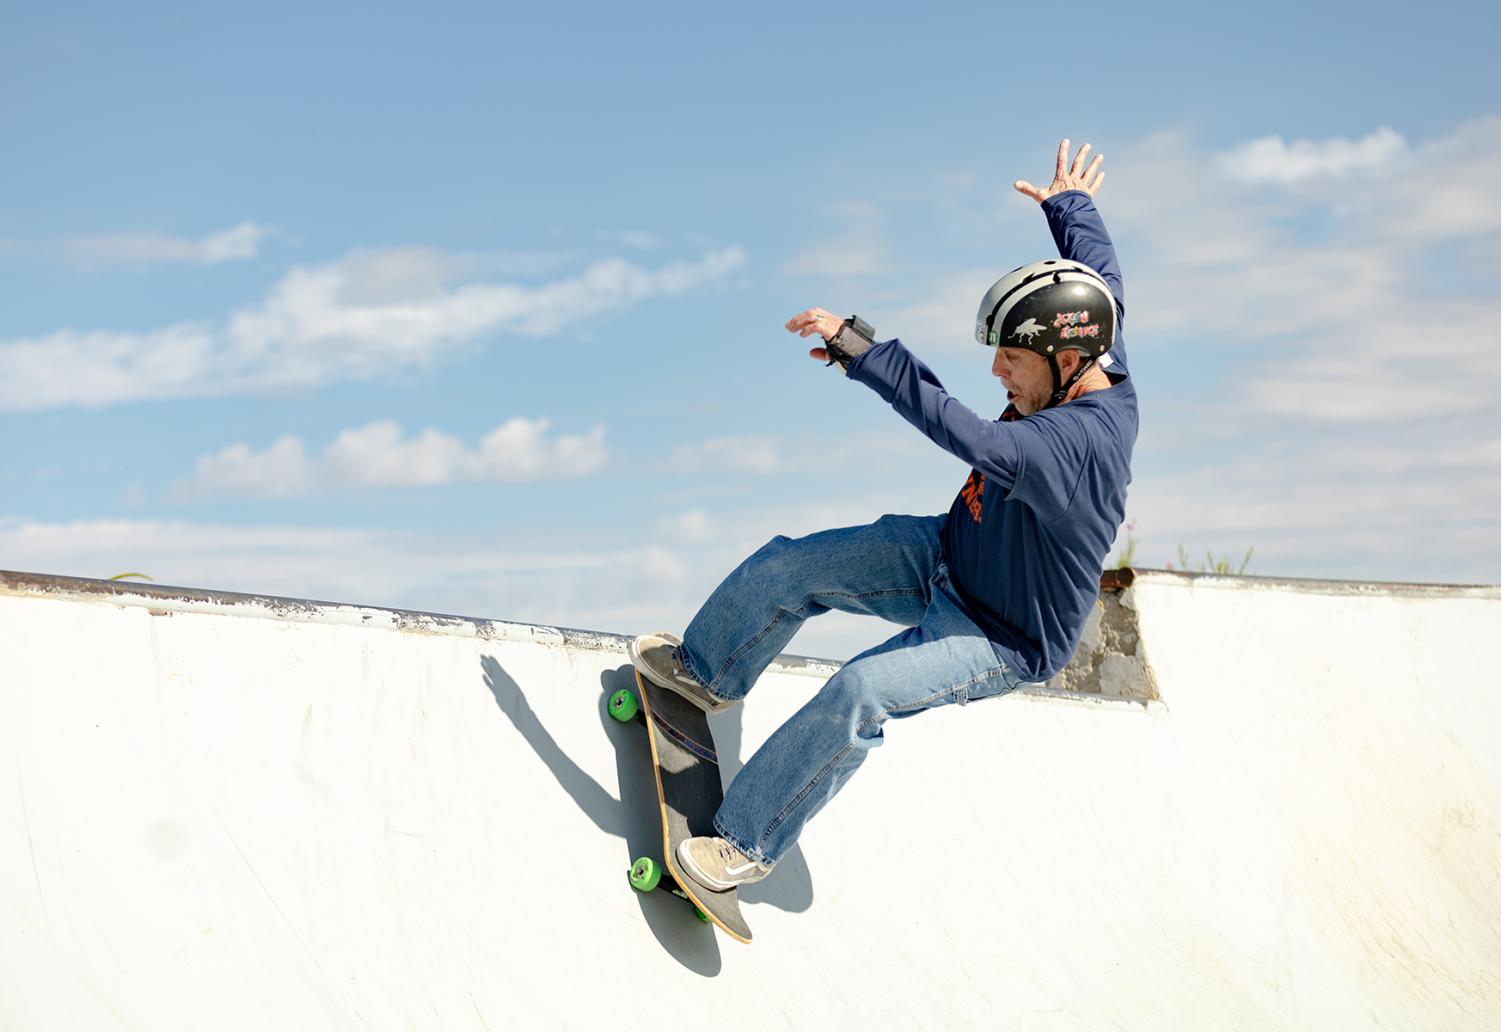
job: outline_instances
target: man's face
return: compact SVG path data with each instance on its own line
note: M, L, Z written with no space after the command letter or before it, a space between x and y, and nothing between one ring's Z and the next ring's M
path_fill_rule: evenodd
M1006 387L1008 400L1013 403L1022 416L1029 416L1043 409L1052 395L1053 383L1049 362L1042 356L1025 348L997 347L991 373L1001 379ZM1060 357L1065 379L1070 373L1068 358L1073 352L1065 352Z

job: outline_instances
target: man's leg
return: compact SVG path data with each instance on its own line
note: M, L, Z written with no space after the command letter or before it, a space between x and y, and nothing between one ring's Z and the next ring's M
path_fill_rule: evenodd
M769 867L790 850L806 822L833 797L884 736L882 726L888 718L909 716L941 705L966 702L1001 694L1017 687L1018 677L998 660L989 641L965 612L941 564L932 582L932 599L919 624L852 659L806 704L763 744L730 785L714 823L720 836L754 862Z
M870 525L825 531L797 539L778 536L745 560L710 596L684 632L682 656L686 670L719 699L742 699L771 661L785 648L805 619L832 609L870 615L910 626L920 621L929 601L929 581L938 565L944 516L923 517L887 515Z

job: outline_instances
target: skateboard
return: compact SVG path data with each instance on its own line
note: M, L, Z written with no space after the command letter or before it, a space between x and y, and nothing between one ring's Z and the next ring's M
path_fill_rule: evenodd
M740 910L736 889L718 892L702 887L678 869L677 846L686 838L715 834L712 820L724 797L716 750L705 713L675 693L650 683L636 670L636 690L620 689L609 697L609 715L622 722L639 720L645 725L652 755L663 830L663 865L648 855L635 860L629 875L632 887L645 893L662 887L694 904L700 920L711 922L740 943L750 944L753 936Z

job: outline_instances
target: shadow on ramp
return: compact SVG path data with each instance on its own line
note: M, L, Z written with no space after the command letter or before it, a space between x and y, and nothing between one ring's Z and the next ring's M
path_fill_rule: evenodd
M650 929L665 949L685 967L702 975L716 975L723 966L716 935L693 917L690 907L668 892L640 893L631 889L625 876L636 856L658 856L661 850L661 832L655 783L645 731L633 723L623 724L608 716L605 702L616 689L635 686L630 664L600 674L600 693L592 710L615 747L618 799L579 766L560 747L531 708L519 684L492 655L480 658L484 682L500 709L579 808L600 831L624 839L627 848L621 864L620 890L636 895ZM796 849L778 864L775 875L740 892L743 902L768 904L790 912L806 911L813 899L811 875L800 850ZM743 736L738 709L710 718L723 762L723 776L727 782L743 765L739 757Z

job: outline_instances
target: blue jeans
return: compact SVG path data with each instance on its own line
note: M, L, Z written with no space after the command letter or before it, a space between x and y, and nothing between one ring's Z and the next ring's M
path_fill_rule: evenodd
M778 536L745 560L710 596L684 633L684 664L715 696L743 700L770 662L783 650L805 619L832 609L876 616L909 628L849 661L756 751L729 787L714 821L717 833L758 863L773 864L792 848L806 822L834 796L883 738L883 722L940 706L996 696L1016 688L1020 679L998 659L989 641L966 612L940 555L944 517L887 516L867 526L828 530L795 540Z

